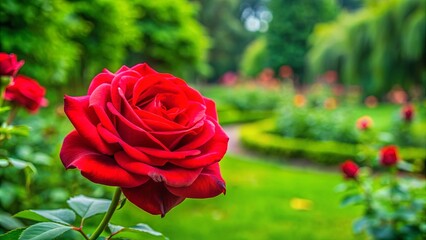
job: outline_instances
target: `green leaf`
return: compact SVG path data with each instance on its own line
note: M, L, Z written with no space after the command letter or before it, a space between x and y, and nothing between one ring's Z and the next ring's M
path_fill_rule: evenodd
M112 235L115 235L116 234L123 229L125 228L122 226L116 225L109 223L108 222L108 227Z
M398 169L403 170L409 172L413 172L415 168L415 166L414 165L409 163L405 161L399 161L397 165Z
M32 220L37 221L44 221L49 220L57 223L61 223L66 225L70 225L74 222L76 217L74 212L68 209L56 209L54 210L25 210L15 214L15 217L18 217Z
M28 168L34 173L38 172L37 171L34 165L30 162L25 161L13 158L9 158L10 164L13 166L18 169L23 169Z
M20 221L14 218L8 213L1 212L0 215L0 226L6 229L12 229L19 228L24 226Z
M5 107L0 107L0 114L4 112L6 112L10 110L10 107L8 106L3 106Z
M109 228L111 232L111 236L114 235L121 233L127 232L130 233L135 233L139 234L144 233L150 234L154 236L162 236L167 239L163 234L154 230L146 224L140 223L135 226L131 227L125 227L117 225L109 224L108 225Z
M349 195L345 196L341 202L341 206L345 206L357 204L361 203L364 199L362 195L358 194L352 194L354 195Z
M133 227L126 228L122 231L140 232L144 232L155 236L162 236L162 233L158 232L154 230L146 224L140 223L137 224L137 225Z
M19 237L25 229L26 228L17 228L19 229L15 229L6 233L0 235L0 239L5 240L15 240L19 238Z
M111 202L110 200L104 199L91 198L81 195L79 195L68 200L67 202L70 207L80 216L83 218L88 218L97 214L108 212L107 211Z
M47 240L54 239L64 233L72 229L72 227L70 226L65 226L61 224L50 222L44 222L42 223L38 223L29 227L23 231L19 239L20 240Z
M0 159L0 167L5 167L9 166L10 163L9 162L7 159Z
M119 205L117 209L118 210L124 207L125 203L127 202L127 198L122 198L124 199L120 200Z
M369 220L366 218L361 218L357 220L353 223L352 229L355 234L359 234L368 227L369 223Z

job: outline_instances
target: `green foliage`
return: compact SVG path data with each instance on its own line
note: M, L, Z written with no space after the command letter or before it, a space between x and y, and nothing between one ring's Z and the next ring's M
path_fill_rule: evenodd
M277 123L277 132L284 136L295 138L301 138L324 141L336 141L346 143L358 143L358 136L352 121L351 122L348 116L348 111L342 108L333 110L328 110L321 108L298 108L289 106L282 109L279 115Z
M21 73L31 76L44 84L49 83L64 83L69 76L69 72L75 67L75 62L78 58L79 48L70 38L77 32L81 31L81 26L78 21L72 15L73 8L66 0L36 0L32 1L18 0L19 1L10 0L0 1L0 23L1 27L0 50L4 52L12 52L18 55L18 58L25 58L26 63L22 68Z
M228 240L240 239L251 240L267 240L300 239L320 240L329 239L338 240L365 239L358 237L354 237L350 230L352 219L361 214L360 209L352 208L340 208L339 203L341 195L334 192L333 187L341 181L341 177L338 173L330 171L321 171L304 166L300 168L271 162L269 158L262 158L234 156L228 154L221 162L221 171L227 182L227 195L201 201L197 199L187 199L164 218L154 218L148 214L141 213L137 207L127 203L123 210L116 213L112 221L134 225L137 221L149 222L150 226L174 240L187 240L192 239L215 240L219 239ZM312 202L311 208L306 210L295 209L290 205L295 198L304 199ZM146 236L145 240L154 240L157 238Z
M320 74L328 70L337 70L346 84L361 84L364 96L374 95L383 97L386 92L390 90L393 85L397 84L407 89L413 85L419 85L426 86L426 69L424 63L426 59L426 49L424 44L426 37L426 2L422 0L393 0L389 1L372 1L362 10L352 13L342 13L336 21L331 23L318 25L311 37L312 48L308 54L310 68L314 74Z
M133 5L128 1L104 0L85 1L81 0L71 0L74 11L72 17L79 20L83 29L73 36L72 40L77 43L80 49L79 59L75 74L75 80L85 83L105 68L115 71L122 66L127 56L127 50L139 50L141 43L140 38L141 33L136 24L136 12Z
M88 218L97 214L104 213L108 210L108 208L111 203L111 201L106 199L99 199L86 197L82 195L75 197L73 197L67 201L68 205L81 217L84 218L82 219Z
M267 59L266 50L267 42L265 37L259 37L249 44L244 52L240 66L240 73L245 77L254 77L258 75L266 66Z
M369 234L374 239L423 239L426 235L426 229L424 229L426 204L426 193L424 190L426 186L426 182L422 179L406 176L398 176L396 166L381 168L382 173L375 173L373 177L370 167L364 167L359 170L355 179L351 179L339 186L339 189L343 190L345 194L341 202L341 206L356 205L362 205L365 209L363 215L353 223L353 233L358 234L365 232ZM403 170L407 171L407 167Z
M207 74L206 56L209 40L205 33L203 28L196 20L197 9L195 5L186 0L171 1L148 1L138 0L126 1L104 0L87 1L77 0L35 0L30 2L22 0L6 0L0 2L0 23L2 27L0 42L0 51L5 52L12 52L25 59L26 63L22 69L22 73L33 77L46 86L70 84L75 88L83 84L105 68L115 71L125 63L133 65L145 61L162 71L169 71L176 75L199 73Z
M33 225L29 227L23 231L19 238L19 240L43 240L54 239L68 231L72 229L72 227L70 226L65 226L61 224L50 222L45 222L41 223L38 223Z
M272 11L273 19L270 24L270 28L266 34L267 40L267 49L269 58L268 65L276 70L283 65L288 65L292 67L296 75L300 76L304 74L305 56L308 49L308 44L307 39L314 28L315 24L331 20L337 15L337 6L335 1L327 0L319 0L315 1L305 0L272 0L269 7Z
M219 117L220 124L233 124L237 123L250 122L267 118L275 115L275 109L281 105L283 101L283 97L286 93L287 89L269 89L260 87L256 88L252 86L237 86L233 88L227 87L216 87L200 88L203 95L215 100Z
M365 146L358 144L352 144L333 141L318 141L307 139L283 137L275 133L276 132L274 120L266 120L261 122L245 125L242 129L240 133L242 143L247 147L263 153L291 158L303 158L326 164L337 164L342 162L347 159L354 159L361 160L358 154L364 152L369 155L364 157L374 158L377 152L365 152ZM400 149L401 157L406 160L417 164L416 170L418 171L424 167L422 162L426 159L426 150L422 148L416 148L411 147Z
M142 34L138 41L142 43L141 49L133 53L128 61L134 63L138 63L142 60L147 62L155 68L161 71L171 71L174 75L181 76L196 73L207 74L206 55L209 41L204 29L196 20L197 9L195 5L186 0L167 1L167 0L150 1L140 0L132 0L133 7L136 11L137 15L137 26L140 33Z
M241 10L244 0L197 0L200 6L200 10L198 16L199 21L205 26L211 39L211 47L208 54L209 64L211 68L211 74L208 79L211 81L217 81L226 71L236 71L241 60L241 55L245 47L253 39L253 34L249 32L244 28L243 23L240 19L241 15Z
M86 240L88 237L84 232L85 228L84 227L85 220L99 214L105 213L109 210L109 206L112 204L110 200L92 198L81 195L67 200L70 209L36 210L25 210L15 214L15 217L27 219L34 221L39 222L26 228L19 228L4 234L0 236L1 239L37 240L44 240L57 239L58 237L71 230L79 232ZM155 236L164 236L147 225L140 223L132 227L125 227L109 224L110 234L106 239L110 239L118 234L127 236L121 233L131 232L137 234L137 238L139 238L141 234L149 234ZM80 217L80 221L76 222L76 214Z

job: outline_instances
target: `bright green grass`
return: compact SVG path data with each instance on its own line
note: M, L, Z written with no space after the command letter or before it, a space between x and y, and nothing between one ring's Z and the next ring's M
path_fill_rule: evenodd
M361 214L361 209L353 207L341 208L339 204L341 195L334 192L335 186L341 182L342 178L338 173L324 172L313 170L293 168L255 160L250 161L239 157L227 156L221 163L223 176L227 182L227 194L212 199L198 200L188 199L168 213L163 219L157 216L152 216L140 210L129 203L115 214L112 223L119 223L123 225L131 225L140 222L146 223L172 240L211 239L229 240L248 239L258 240L287 239L334 239L360 239L354 237L351 232L351 221ZM294 198L310 199L313 203L312 209L308 211L293 210L290 206L290 201Z

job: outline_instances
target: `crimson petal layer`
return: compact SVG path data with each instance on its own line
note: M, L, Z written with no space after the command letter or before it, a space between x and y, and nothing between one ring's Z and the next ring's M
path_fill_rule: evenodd
M87 140L94 147L101 153L111 155L115 152L113 150L109 145L105 143L97 133L96 126L99 122L98 118L93 110L89 108L89 96L75 97L65 96L64 101L64 110L69 119L74 126L81 137Z
M180 203L186 198L178 196L171 194L164 186L163 183L158 183L153 181L149 181L144 184L140 186L132 188L122 188L123 193L128 200L140 208L152 214L156 215L160 214L163 216L171 209Z
M190 186L186 187L177 187L165 186L169 191L175 195L187 198L210 198L226 192L226 188L225 183L220 173L219 164L217 163L211 165L203 170L196 180Z
M67 168L78 168L81 172L83 176L96 183L113 186L128 187L135 187L148 181L149 177L130 173L119 166L111 156L101 154L89 146L81 136L75 131L73 131L65 137L60 153L60 157L64 166Z
M124 169L135 174L141 174L139 175L149 176L153 181L158 182L162 182L168 186L179 187L185 187L190 185L197 179L199 175L202 171L202 168L191 169L187 169L175 166L170 164L166 166L161 167L156 167L137 161L136 161L123 152L120 152L115 155L116 162Z

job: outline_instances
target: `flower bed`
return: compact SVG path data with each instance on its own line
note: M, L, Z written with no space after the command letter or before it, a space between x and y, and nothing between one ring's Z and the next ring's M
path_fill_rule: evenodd
M289 158L306 158L315 162L326 164L337 164L341 163L347 159L357 159L357 154L362 150L363 146L359 144L342 143L333 141L318 141L307 139L303 139L283 137L277 134L274 134L275 123L275 119L269 119L260 122L248 124L242 127L240 133L240 137L242 142L245 147L267 154L282 156ZM411 162L415 162L418 170L422 169L424 162L426 159L426 150L421 148L406 147L400 149L401 155L403 159Z

